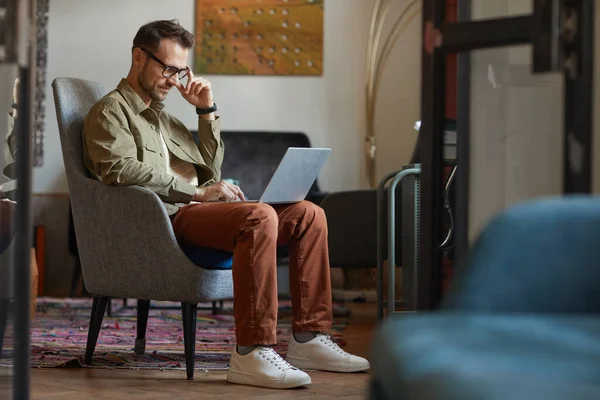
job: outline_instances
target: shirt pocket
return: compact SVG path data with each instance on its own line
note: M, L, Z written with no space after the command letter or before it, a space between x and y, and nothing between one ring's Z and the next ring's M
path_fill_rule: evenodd
M139 161L150 164L156 167L165 168L166 161L160 143L155 143L155 141L149 139L144 136L136 129L132 129L133 134L137 149L137 157Z
M187 140L183 138L173 135L170 139L171 143L176 146L172 149L176 152L175 155L179 158L185 161L197 164L202 162L201 160L199 152L191 140Z

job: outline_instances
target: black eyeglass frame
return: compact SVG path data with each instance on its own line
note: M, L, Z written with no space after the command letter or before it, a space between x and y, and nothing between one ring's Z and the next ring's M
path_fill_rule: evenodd
M168 65L162 61L157 57L149 50L141 47L139 47L146 55L164 67L162 74L164 78L170 78L177 74L179 77L179 80L183 80L185 78L189 75L190 69L188 65L184 69L180 69L174 66ZM175 72L168 74L166 69L177 70ZM185 74L179 76L182 71Z

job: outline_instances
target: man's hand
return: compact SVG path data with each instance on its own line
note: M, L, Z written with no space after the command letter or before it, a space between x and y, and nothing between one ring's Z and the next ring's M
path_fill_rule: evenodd
M19 97L20 79L16 78L14 82L13 90L12 97L13 95L13 100L12 100L14 104L18 104ZM17 110L12 110L12 115L13 117L17 117Z
M16 78L14 82L13 91L13 103L18 104L18 100L20 83L20 79L18 78Z
M207 187L202 188L198 187L191 201L203 202L234 201L244 201L245 197L241 189L237 186L225 181L221 181L217 183Z
M177 81L176 86L179 91L186 100L192 105L199 108L208 108L212 107L214 103L213 94L211 87L211 83L205 79L200 77L195 77L192 71L190 69L188 80L185 86L179 81Z

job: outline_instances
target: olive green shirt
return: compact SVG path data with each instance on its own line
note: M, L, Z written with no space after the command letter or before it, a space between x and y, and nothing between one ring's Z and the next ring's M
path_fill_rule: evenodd
M189 203L192 199L196 187L180 180L168 174L160 136L161 132L171 156L191 163L195 166L200 186L207 186L220 181L220 171L224 153L224 146L220 136L220 120L208 121L198 118L198 143L193 137L184 124L163 110L164 104L154 100L148 107L123 78L117 88L96 103L85 118L83 130L83 153L85 166L94 177L107 184L120 186L137 185L145 187L156 193L164 203L170 215L174 214L182 203Z

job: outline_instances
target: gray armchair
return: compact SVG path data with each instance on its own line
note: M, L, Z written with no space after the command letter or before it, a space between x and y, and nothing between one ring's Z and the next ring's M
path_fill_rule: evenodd
M52 84L64 161L70 196L81 267L86 290L94 296L85 359L86 364L90 364L107 304L111 297L138 299L138 322L135 349L137 354L145 353L145 334L150 300L163 300L178 301L182 304L186 366L188 379L193 379L194 365L197 303L233 298L233 286L231 269L208 269L212 266L192 262L181 249L175 237L167 212L158 196L145 188L135 186L125 187L108 186L88 176L82 159L82 129L84 117L95 102L109 91L94 82L71 78L56 78Z

